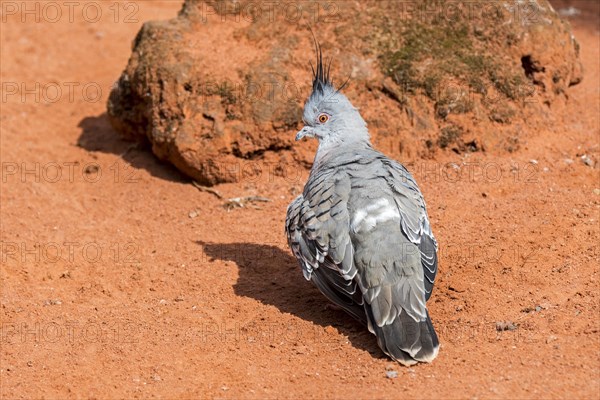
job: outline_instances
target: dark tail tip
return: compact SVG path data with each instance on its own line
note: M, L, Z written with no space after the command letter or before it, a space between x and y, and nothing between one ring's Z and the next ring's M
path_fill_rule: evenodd
M402 312L398 318L396 318L392 324L380 327L374 324L371 311L367 309L367 315L369 319L370 327L374 332L377 337L379 346L388 356L402 364L408 366L416 364L418 362L431 362L437 357L439 350L439 341L428 314L426 321L416 321L405 312Z

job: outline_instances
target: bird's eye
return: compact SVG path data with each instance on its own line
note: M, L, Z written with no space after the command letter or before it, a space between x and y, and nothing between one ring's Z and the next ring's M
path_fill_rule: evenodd
M318 118L318 120L320 123L324 123L328 121L329 117L325 114L320 114Z

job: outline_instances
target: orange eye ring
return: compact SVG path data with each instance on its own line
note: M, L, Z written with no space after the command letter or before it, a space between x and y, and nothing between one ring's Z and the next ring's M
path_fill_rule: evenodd
M320 114L318 118L318 120L320 123L324 123L328 121L329 117L325 114Z

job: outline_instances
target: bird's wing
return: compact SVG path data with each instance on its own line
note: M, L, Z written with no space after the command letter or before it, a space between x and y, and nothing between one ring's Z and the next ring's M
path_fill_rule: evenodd
M348 177L331 171L326 171L311 178L305 189L304 194L295 199L288 208L286 219L286 231L289 245L298 261L307 280L311 280L328 299L341 307L357 319L366 324L362 293L357 288L357 284L354 278L357 273L353 260L354 251L349 232L349 217L347 202L350 190L350 183Z
M432 232L427 213L425 201L421 192L416 182L412 176L403 165L395 161L385 158L383 163L387 170L387 174L386 181L390 186L394 193L394 199L401 217L401 223L402 231L411 242L418 246L420 252L424 278L424 284L427 301L431 295L438 268L437 252L438 248L437 242Z

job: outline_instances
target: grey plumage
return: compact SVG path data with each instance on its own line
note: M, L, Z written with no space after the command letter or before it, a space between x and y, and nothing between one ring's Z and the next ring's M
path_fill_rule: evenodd
M426 307L426 302L430 297L437 270L437 244L430 227L423 197L412 175L400 164L372 148L366 124L358 112L344 95L335 89L323 64L320 48L317 43L317 64L314 70L313 90L305 105L303 118L305 126L295 138L316 137L320 141L310 175L303 192L288 207L286 221L288 242L301 267L305 278L312 281L329 300L340 306L352 316L367 325L369 330L377 336L378 344L385 353L402 364L411 365L418 361L430 362L438 355L439 343Z

